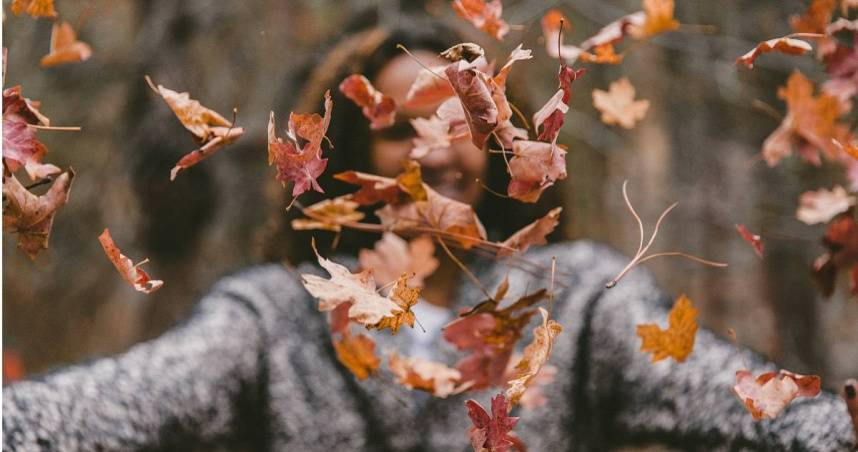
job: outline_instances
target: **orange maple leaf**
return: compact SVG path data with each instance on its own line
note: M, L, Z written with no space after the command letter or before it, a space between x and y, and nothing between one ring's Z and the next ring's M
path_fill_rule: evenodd
M333 343L338 360L347 368L359 379L365 379L379 368L381 361L375 354L375 342L369 337L363 334L352 335L346 331L340 339L336 339Z
M74 30L69 22L61 21L53 23L49 53L41 59L40 64L44 68L57 66L59 65L84 61L90 58L92 51L91 47L87 44L78 40Z
M692 353L696 332L698 327L695 319L698 312L692 305L691 299L684 295L680 295L668 316L668 330L662 330L658 325L652 324L637 325L637 334L642 339L641 352L653 352L652 363L672 356L676 362L683 362Z
M648 100L634 100L635 93L635 89L626 77L610 84L609 91L605 91L596 89L592 92L593 102L594 106L601 112L601 121L608 125L617 124L627 129L633 128L637 122L644 118L648 110L650 104Z

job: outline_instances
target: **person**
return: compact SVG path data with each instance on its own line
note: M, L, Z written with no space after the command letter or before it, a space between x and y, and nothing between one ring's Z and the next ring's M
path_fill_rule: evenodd
M497 389L434 398L379 377L358 380L337 361L326 317L301 284L300 273L321 274L308 250L309 235L284 229L287 221L272 221L264 242L271 261L281 260L285 249L297 267L273 263L247 269L221 281L201 300L193 316L161 336L115 356L75 365L10 385L3 390L3 443L6 450L467 450L469 421L463 401L471 397L485 404ZM847 450L855 445L845 404L832 393L795 401L773 420L756 422L731 392L735 371L746 367L755 372L777 368L757 354L737 348L706 330L698 331L694 352L685 363L651 363L649 356L640 352L635 324L662 323L672 302L646 270L636 269L611 290L604 285L628 261L623 255L592 241L575 241L537 247L525 256L532 262L557 261L558 282L552 316L564 326L549 361L558 370L554 381L543 388L546 404L523 413L514 430L533 451L604 450L631 444L655 443L688 450ZM395 48L404 44L421 60L429 61L456 40L448 31L403 20L395 27L374 26L348 36L315 65L297 111L309 111L321 101L321 93L351 73L363 73L382 91L401 101L420 66ZM413 135L404 119L426 112L401 110L398 122L388 130L370 133L359 111L333 89L335 106L329 135L336 148L326 152L330 165L320 182L329 198L355 188L337 184L329 175L351 168L389 176L398 172ZM488 196L476 178L493 187L502 186L503 168L464 140L421 160L425 180L444 194L475 205L491 235L498 238L535 218L544 204L529 207L534 212L508 215L509 201ZM452 350L442 347L440 327L458 310L484 298L480 290L447 262L427 281L424 299L413 308L427 329L375 335L380 350L395 347L453 362ZM467 263L487 288L509 277L511 298L546 284L546 275L512 269L481 256L469 256ZM345 230L334 260L354 266L356 249L378 239ZM299 200L309 204L320 197L311 194ZM554 194L547 192L544 198L550 207Z

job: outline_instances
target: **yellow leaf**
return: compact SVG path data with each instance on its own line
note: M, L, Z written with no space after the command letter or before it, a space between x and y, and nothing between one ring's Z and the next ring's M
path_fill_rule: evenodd
M375 346L374 341L368 336L361 334L354 336L350 334L344 334L342 338L333 342L338 360L345 366L359 379L365 379L379 368L380 364L380 359L374 354Z
M676 362L684 362L692 351L698 326L695 319L698 312L692 305L691 300L683 294L677 300L668 317L668 330L662 330L658 325L652 324L637 325L637 334L642 338L641 351L653 353L652 363L672 356Z

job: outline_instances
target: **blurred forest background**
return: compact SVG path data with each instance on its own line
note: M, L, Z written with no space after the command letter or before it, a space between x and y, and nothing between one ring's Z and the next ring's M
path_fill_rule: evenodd
M57 0L59 15L79 27L79 38L94 47L90 61L44 70L37 63L48 50L52 22L10 15L6 1L3 40L9 52L6 87L22 83L24 96L43 101L41 110L57 125L82 125L83 132L39 132L50 151L46 161L77 171L69 203L56 216L49 249L32 262L16 248L13 235L3 234L3 346L19 354L28 373L120 351L159 334L189 314L196 302L221 276L260 261L259 231L272 211L279 187L266 163L266 125L270 109L284 117L300 95L302 66L339 37L357 14L378 14L380 22L394 22L405 13L427 14L448 23L501 60L520 42L535 50L532 64L517 64L511 78L521 81L517 95L538 106L556 90L557 61L545 54L539 20L547 9L558 6L574 23L566 42L579 42L618 17L640 9L640 0L504 1L504 19L521 27L499 44L455 16L447 1L197 0ZM633 49L619 67L595 66L573 86L572 106L559 141L569 145L568 177L561 185L569 213L566 227L571 236L604 241L631 255L637 246L637 228L622 201L621 184L628 178L631 198L649 227L667 204L679 200L656 244L655 250L681 250L731 264L725 269L706 267L677 258L646 263L671 294L687 293L701 309L700 323L722 335L732 327L741 341L797 372L819 374L830 389L858 371L858 301L848 296L842 280L833 299L822 299L811 282L810 267L821 248L824 225L808 226L794 218L800 192L842 183L842 170L832 167L813 168L792 158L771 169L759 158L761 143L780 121L754 104L756 100L785 111L775 92L795 67L813 80L821 80L821 66L810 57L765 56L751 72L733 62L759 41L791 33L788 17L806 10L807 1L677 0L676 17L684 24L712 25L666 34ZM195 145L171 111L144 85L143 74L177 91L188 91L208 107L227 114L235 106L246 133L238 142L169 183L169 168ZM637 96L652 101L648 116L632 131L602 125L589 93L625 76L637 87ZM95 238L108 226L122 251L134 259L152 258L147 270L166 285L149 297L133 291L117 274ZM735 231L736 222L767 238L765 257L761 261Z

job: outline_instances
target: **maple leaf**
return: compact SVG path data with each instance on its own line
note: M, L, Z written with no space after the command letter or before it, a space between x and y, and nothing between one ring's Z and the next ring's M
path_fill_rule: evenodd
M555 181L565 179L567 175L565 158L566 152L555 144L535 141L518 140L513 143L513 157L509 162L509 167L511 178L507 191L510 197L525 202L536 202L544 190L553 185Z
M392 232L385 232L380 240L375 243L373 250L363 249L359 251L359 261L362 269L372 270L374 277L379 284L386 285L396 280L398 276L404 272L414 275L411 282L415 287L422 287L425 278L432 274L439 266L439 261L434 257L435 247L431 238L425 234L408 242Z
M644 118L649 107L649 100L634 100L635 92L634 88L626 77L610 84L609 91L604 91L596 89L592 93L594 107L598 109L601 113L601 121L610 125L617 124L627 129L633 128L637 122Z
M836 5L836 0L812 0L812 1L805 13L801 15L795 15L790 17L790 23L794 31L798 33L810 33L819 34L824 33L826 27L830 21L832 13Z
M411 108L417 108L435 105L451 96L455 94L450 84L444 71L447 66L440 65L421 69L408 91L403 106Z
M379 368L381 363L380 359L374 354L375 346L375 342L369 337L363 334L353 335L345 332L342 337L333 341L334 348L338 359L355 377L361 380L365 379Z
M808 191L801 194L799 201L799 206L796 211L796 217L801 221L807 224L811 225L819 223L827 223L838 214L846 211L856 203L856 198L849 195L843 187L836 185L833 189L829 190L822 188L816 191Z
M690 355L693 349L695 337L697 330L696 316L698 311L693 307L690 299L682 294L675 303L668 316L668 330L663 330L656 324L642 324L637 326L637 334L642 340L641 351L653 353L652 363L669 357L673 357L675 361L681 363Z
M568 110L568 106L571 96L571 83L581 77L586 71L585 69L575 70L565 65L561 65L558 75L559 83L559 89L540 110L533 114L533 119L534 129L538 131L540 126L544 128L537 138L540 141L552 142L556 140L558 133L564 122L565 114Z
M45 68L71 63L86 61L92 54L92 48L87 44L77 40L76 34L70 23L65 21L61 21L53 23L49 53L41 59L40 65Z
M755 420L760 420L764 418L774 418L793 400L797 397L815 397L820 391L820 378L814 375L810 376L801 375L786 371L764 373L757 377L747 370L736 371L736 382L732 390L744 404Z
M741 237L750 245L752 246L754 250L758 257L763 258L763 241L759 235L750 233L746 227L741 224L737 224L736 228Z
M786 101L788 112L781 124L763 143L763 157L769 166L774 166L783 158L792 154L793 145L797 145L803 159L815 164L820 164L819 151L823 152L827 157L836 160L842 155L832 140L838 138L841 142L848 131L836 121L841 114L841 106L838 98L825 94L813 95L814 88L812 83L799 72L795 71L790 75L786 85L778 89L778 97Z
M623 61L624 55L622 54L617 54L613 44L608 43L595 46L592 51L595 53L585 52L581 52L580 57L579 57L582 61L596 64L604 64L617 65Z
M507 387L505 395L511 405L517 404L535 377L546 364L550 355L555 340L562 330L562 326L554 320L549 320L547 311L543 308L538 308L543 320L541 325L536 327L533 332L534 337L532 342L524 349L523 356L515 368L516 372L516 377L507 382Z
M471 135L472 141L477 148L483 149L490 134L497 128L499 112L490 88L488 76L474 67L471 63L461 60L448 66L445 72L462 106ZM439 117L445 118L439 114Z
M47 249L50 234L54 217L58 209L67 203L72 182L75 174L73 170L69 169L55 179L52 185L44 195L38 196L28 191L17 179L13 174L3 178L3 193L5 200L8 204L3 209L3 223L5 227L13 228L13 232L18 234L18 245L33 261L41 250Z
M443 364L418 357L401 358L394 352L389 358L389 366L398 383L403 385L410 389L415 389L427 391L437 397L444 398L451 394L457 393L461 389L456 386L461 377L460 372Z
M502 12L502 4L501 0L452 0L451 5L458 16L470 21L477 28L500 41L509 32L510 26L501 18Z
M334 232L340 232L344 223L357 222L364 218L364 214L357 210L360 204L352 200L350 195L345 195L336 198L323 200L303 209L302 212L310 218L306 219L294 219L291 223L291 227L296 230L326 230Z
M13 0L10 9L16 15L18 15L25 12L33 18L46 17L52 18L57 16L53 0Z
M499 249L497 256L502 257L508 256L513 254L513 249L519 252L523 252L533 245L543 245L547 243L546 236L550 234L556 227L559 223L559 217L563 207L557 207L548 212L545 216L533 222L516 232L503 242L502 241L503 248Z
M348 98L355 102L362 110L363 115L370 120L370 129L377 130L391 126L395 122L396 106L395 101L389 96L383 94L374 88L369 80L361 74L354 74L349 76L340 83L339 90Z
M782 37L761 42L745 54L737 58L736 62L743 64L750 69L752 68L757 58L762 54L776 51L791 55L800 55L804 54L812 49L811 45L805 41L789 37Z
M407 282L412 275L404 272L396 281L389 293L388 298L394 301L401 311L394 312L392 316L383 318L378 322L372 325L367 325L367 329L374 329L381 330L390 328L392 336L396 334L403 324L413 328L415 320L415 316L411 309L419 300L420 287L408 287Z
M108 258L113 264L122 277L137 291L149 294L157 290L163 286L163 281L153 279L144 271L139 267L148 262L148 258L136 264L130 259L121 253L112 238L107 228L106 228L98 238Z
M174 180L179 172L196 164L210 156L225 145L233 142L243 135L244 129L233 127L233 124L218 113L201 105L199 101L191 99L188 92L178 93L159 84L156 86L148 75L144 78L152 90L161 96L182 124L194 137L201 146L182 157L171 170L170 181Z
M290 114L288 133L289 141L285 142L276 136L275 120L273 111L271 111L268 128L268 145L269 165L275 164L277 168L277 179L283 183L293 182L292 197L297 196L312 188L319 192L325 193L316 180L324 171L327 165L327 159L321 159L321 142L325 137L330 121L332 103L329 92L325 92L325 110L324 117L314 114ZM299 138L307 141L300 147Z
M450 125L449 121L444 120L435 115L428 118L416 118L409 120L416 133L416 137L412 141L413 147L409 156L412 159L422 159L432 151L445 149L449 148L451 144Z
M511 431L517 423L518 417L508 417L509 405L503 393L493 396L491 403L491 415L478 403L471 398L464 403L468 410L468 415L473 423L468 432L471 444L476 452L506 452L511 447L521 442L515 438L511 436Z
M645 20L642 26L641 26L633 32L636 37L643 38L651 37L661 33L675 30L679 28L680 24L674 17L674 0L642 0L642 7L645 14Z

